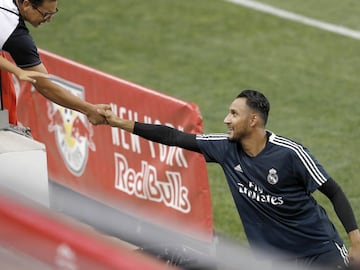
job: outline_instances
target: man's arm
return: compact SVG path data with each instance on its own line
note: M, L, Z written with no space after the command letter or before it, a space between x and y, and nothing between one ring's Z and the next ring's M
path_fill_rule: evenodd
M197 144L195 134L188 133L163 125L147 124L119 118L111 111L98 110L102 115L106 117L107 121L111 126L120 128L126 131L133 133L142 137L149 140L159 143L171 146L175 146L200 153L200 150Z
M87 102L76 96L59 85L46 78L38 78L34 85L37 90L46 98L57 104L62 106L85 114L90 122L95 125L102 124L107 124L106 119L96 111L98 109L111 110L110 106L106 104L99 104L95 105ZM25 69L28 70L35 71L43 73L48 73L44 65L41 64L36 66Z
M337 215L342 223L348 235L350 241L350 245L349 253L350 261L355 265L360 267L360 232L357 225L354 213L350 204L346 196L341 188L333 179L329 179L326 183L322 185L319 189L323 194L327 196L332 203L335 211Z
M36 82L36 77L48 78L47 74L35 71L27 71L22 69L18 67L14 64L3 57L0 57L0 69L2 69L8 72L12 73L20 80L28 81L34 83Z

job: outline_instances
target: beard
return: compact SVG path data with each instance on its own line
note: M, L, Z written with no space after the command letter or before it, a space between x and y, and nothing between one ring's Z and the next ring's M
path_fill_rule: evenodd
M244 129L240 131L233 129L229 131L228 134L229 137L227 138L231 141L234 141L239 142L245 138L247 138L249 136L249 132L245 129Z

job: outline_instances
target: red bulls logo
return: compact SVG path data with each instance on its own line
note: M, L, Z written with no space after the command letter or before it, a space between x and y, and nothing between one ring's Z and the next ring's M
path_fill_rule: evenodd
M86 139L88 141L88 145L91 150L94 151L96 150L95 145L92 139L93 135L93 129L89 122L87 121L84 123L79 116L77 116L74 121L73 124L71 135L79 142L84 139Z
M54 134L58 149L67 167L71 173L78 176L82 175L87 163L89 150L96 151L96 147L93 138L94 133L92 125L88 121L85 115L78 112L63 107L49 101L47 103L48 108L48 112L47 112L50 123L48 126L48 131L54 133ZM83 95L83 89L78 86L74 87L74 84L65 83L63 80L53 79L58 83L76 95L82 97Z

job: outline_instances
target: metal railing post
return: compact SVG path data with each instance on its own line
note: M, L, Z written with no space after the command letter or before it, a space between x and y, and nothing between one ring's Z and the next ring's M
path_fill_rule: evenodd
M3 108L2 94L2 90L1 75L0 77L0 130L4 129L9 127L9 116L8 111Z

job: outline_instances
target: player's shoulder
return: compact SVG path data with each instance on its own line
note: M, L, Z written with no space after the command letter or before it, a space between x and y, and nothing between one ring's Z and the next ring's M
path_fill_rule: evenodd
M0 5L1 9L2 9L9 12L16 14L14 15L19 15L18 9L14 1L4 0L0 0Z
M0 0L0 19L1 23L0 40L0 49L3 49L4 44L8 39L15 31L18 27L19 23L19 13L15 4L11 1Z
M291 151L295 151L304 150L304 148L302 144L292 139L279 135L276 134L272 132L268 131L269 137L269 142L276 146L280 147L284 149L287 149Z

